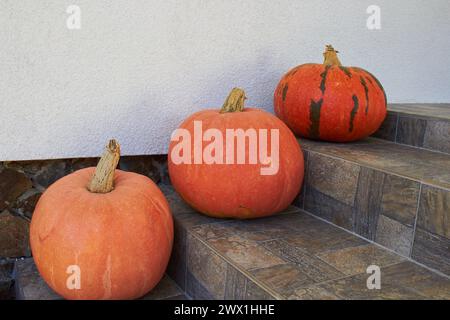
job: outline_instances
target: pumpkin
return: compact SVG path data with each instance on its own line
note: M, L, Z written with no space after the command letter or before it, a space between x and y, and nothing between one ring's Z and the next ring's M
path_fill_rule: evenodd
M380 82L369 72L357 67L346 67L341 64L333 47L328 45L324 54L324 64L305 64L295 67L283 76L276 89L274 96L274 106L276 115L281 119L299 136L317 140L322 140L336 142L347 142L362 139L376 132L386 117L386 108L387 104L386 95Z
M38 271L49 286L66 299L131 299L140 297L152 289L161 279L168 263L173 241L173 222L168 203L160 190L149 178L135 173L116 170L120 155L120 146L115 140L111 140L98 164L97 168L88 168L77 171L60 179L50 186L39 199L32 218L30 229L30 242L33 255Z
M257 108L244 108L245 92L241 89L235 88L231 92L221 109L207 109L193 114L182 123L178 130L184 132L183 137L173 134L169 148L168 168L171 181L175 189L187 203L200 212L211 217L246 219L268 216L281 211L289 206L299 192L302 183L304 171L304 159L299 145L295 137L286 125L273 115ZM200 125L205 139L197 143L185 142L200 132ZM232 134L238 132L247 134L245 144ZM179 160L184 157L184 161Z

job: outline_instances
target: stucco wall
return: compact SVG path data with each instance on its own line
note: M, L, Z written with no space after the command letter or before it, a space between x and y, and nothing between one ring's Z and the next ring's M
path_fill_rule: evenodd
M450 2L446 0L422 1L418 0L374 1L226 0L135 1L131 0L95 1L0 0L0 160L39 159L94 156L99 154L108 138L115 137L121 142L124 154L165 154L171 131L189 114L203 108L221 105L228 91L234 86L246 88L249 105L272 109L272 93L281 75L293 66L307 62L321 62L324 44L332 43L340 51L343 64L360 66L373 72L383 82L390 102L450 102L450 73L448 69L450 46ZM81 8L81 30L69 30L66 26L66 8L73 3ZM376 3L381 9L381 30L370 30L366 27L367 7Z

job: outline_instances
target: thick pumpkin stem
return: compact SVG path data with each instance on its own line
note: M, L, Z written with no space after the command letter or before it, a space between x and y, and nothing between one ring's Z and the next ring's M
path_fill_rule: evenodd
M99 161L94 174L88 186L87 187L90 192L97 193L106 193L111 192L114 188L114 174L120 158L120 145L116 140L112 139L109 142L104 153Z
M338 58L337 53L339 53L339 51L335 51L335 49L331 46L333 45L326 45L326 48L324 54L323 52L324 58L324 63L322 63L326 66L334 66L332 65L342 66L342 65Z
M242 112L244 109L244 102L246 98L245 93L242 89L238 88L233 88L222 107L220 113L235 112Z

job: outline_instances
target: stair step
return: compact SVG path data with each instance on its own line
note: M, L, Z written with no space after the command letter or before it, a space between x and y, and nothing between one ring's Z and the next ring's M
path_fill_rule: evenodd
M53 291L44 281L39 274L32 258L25 259L16 261L15 268L15 274L16 278L15 283L16 300L62 300L63 298ZM158 285L148 294L141 298L144 300L184 300L188 298L186 296L171 278L165 275Z
M162 186L163 191L169 200L174 217L175 227L175 242L168 273L186 293L194 299L426 299L450 299L450 279L397 254L347 231L313 216L294 206L279 215L266 218L246 221L215 219L199 214L183 202L170 186ZM371 290L367 289L367 268L370 264L381 267L381 290Z
M303 190L295 204L309 212L391 249L402 255L413 259L450 276L450 155L398 144L375 138L369 138L358 142L343 144L319 142L305 139L298 140L304 151L306 161L306 172Z
M388 107L388 114L380 129L373 136L394 142L447 153L450 153L450 104L390 104Z

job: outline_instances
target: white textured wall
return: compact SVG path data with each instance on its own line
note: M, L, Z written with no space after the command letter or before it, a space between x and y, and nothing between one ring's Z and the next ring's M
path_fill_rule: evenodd
M120 140L124 154L147 154L166 153L170 133L188 114L203 108L221 105L228 91L235 85L245 88L249 97L248 104L272 110L272 93L281 75L291 67L306 62L322 62L323 45L331 43L339 50L344 64L361 66L373 72L383 82L390 102L449 102L450 2L446 0L313 1L289 0L208 0L150 1L116 0L112 1L64 0L0 0L0 160L9 160L93 156L100 154L108 137L115 137ZM372 4L381 6L382 30L372 31L366 28L366 8ZM71 3L81 7L82 30L67 30L66 25L66 9Z

